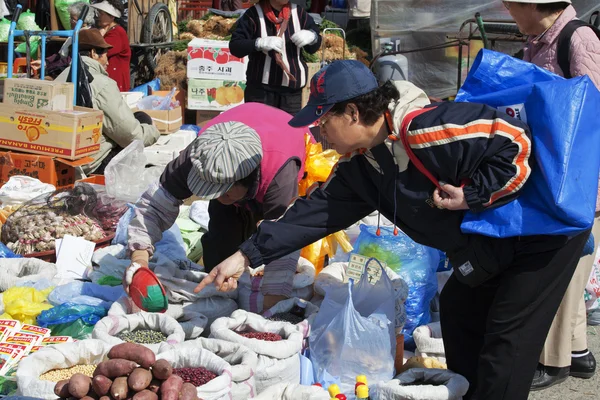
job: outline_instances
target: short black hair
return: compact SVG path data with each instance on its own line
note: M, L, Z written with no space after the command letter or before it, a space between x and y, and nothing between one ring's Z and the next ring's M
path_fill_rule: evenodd
M570 3L566 2L553 2L555 3L538 4L536 5L536 9L541 13L547 14L549 15L559 13L563 11L568 7L570 6Z
M82 49L78 51L81 56L86 56L91 58L91 53L92 49ZM101 55L107 52L108 50L109 49L101 48L94 48L94 49L97 55Z
M385 84L370 92L354 98L334 105L329 112L335 115L340 115L344 113L348 104L355 104L358 109L362 123L368 126L372 126L384 113L388 108L389 104L392 100L397 101L400 96L399 92L392 81L387 81Z

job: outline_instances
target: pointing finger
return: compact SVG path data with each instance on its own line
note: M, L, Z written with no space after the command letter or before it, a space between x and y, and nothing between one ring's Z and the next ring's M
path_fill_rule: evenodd
M213 269L198 285L194 290L194 293L197 293L204 289L206 286L210 285L214 281L217 274L217 269Z

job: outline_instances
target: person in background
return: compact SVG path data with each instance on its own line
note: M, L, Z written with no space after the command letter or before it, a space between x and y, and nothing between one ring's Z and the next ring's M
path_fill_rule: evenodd
M480 212L506 204L519 196L531 173L532 143L528 124L484 104L445 102L432 105L423 91L407 81L388 82L380 87L368 67L358 61L346 60L328 64L312 78L309 104L289 122L293 126L305 126L318 121L325 138L342 157L326 182L318 185L304 198L297 199L277 221L263 221L253 236L239 247L239 251L213 269L194 291L199 291L213 282L218 291L236 289L238 279L247 266L267 265L271 261L345 228L377 210L416 242L444 251L455 268L440 296L440 316L448 369L464 376L471 384L464 400L523 400L527 398L544 339L589 235L589 230L573 237L537 235L524 237L496 238L460 232L465 210ZM431 177L414 163L415 158L420 161ZM469 281L468 276L484 277Z
M125 278L125 287L129 286L133 272L140 267L147 267L149 258L154 253L154 245L162 238L162 233L172 226L179 214L179 208L185 199L195 195L202 199L210 200L208 211L210 217L208 231L202 238L204 268L209 271L236 251L239 245L256 231L257 224L264 219L274 219L280 217L298 193L298 183L304 174L305 146L305 129L293 128L288 125L291 115L263 104L246 103L225 112L207 123L197 139L173 161L166 168L160 179L160 184L152 187L144 194L136 205L135 216L130 223L128 231L132 266ZM299 253L273 261L274 267L264 274L261 290L265 297L263 307L268 308L292 294L292 283L299 257Z
M235 11L243 8L242 0L221 0L220 3L220 8L224 11Z
M121 92L125 92L129 91L131 83L130 65L131 55L131 50L127 33L124 28L119 25L116 20L122 16L123 12L123 4L121 0L104 0L91 6L96 9L97 15L96 25L106 40L112 47L109 51L108 56L109 65L108 72L109 77L113 79Z
M576 18L576 11L570 1L542 0L508 0L504 3L522 33L529 36L524 51L523 59L561 76L578 76L587 75L600 90L600 40L590 27L580 27L572 35L570 44L569 71L563 71L559 65L557 48L559 36L567 24ZM581 378L590 378L595 374L596 362L594 355L589 351L587 344L587 324L584 292L594 261L594 254L581 258L558 310L546 340L532 385L531 390L541 390L562 382L569 376ZM600 204L597 204L595 221L592 231L594 238L600 238Z
M140 112L136 117L124 100L114 80L110 79L106 71L109 64L107 55L111 45L105 41L98 29L92 28L79 32L79 53L85 66L92 75L93 80L90 84L92 94L93 108L104 112L102 135L100 139L100 150L93 155L94 161L82 167L85 174L95 173L102 174L109 161L124 148L136 140L141 140L145 146L150 146L158 140L160 134L156 127L148 123L152 119L146 114ZM70 72L70 66L55 80L62 82L67 82Z
M292 114L296 113L301 109L302 91L308 80L308 68L301 56L302 49L313 55L321 47L321 39L319 27L303 8L286 0L260 0L257 4L247 10L238 21L229 45L231 54L238 57L250 56L246 74L247 78L247 85L244 95L245 102L257 102L267 104ZM288 27L282 36L280 31L287 20Z

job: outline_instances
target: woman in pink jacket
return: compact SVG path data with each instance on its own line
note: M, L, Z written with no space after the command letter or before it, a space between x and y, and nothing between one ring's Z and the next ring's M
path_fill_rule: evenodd
M530 35L524 50L524 60L531 62L554 73L568 78L587 75L600 90L600 33L587 26L578 27L572 34L567 54L558 51L560 37L568 43L568 31L576 17L576 11L571 4L570 0L558 2L554 0L507 0L503 2L523 34ZM541 390L566 380L569 375L581 378L590 378L595 374L596 364L594 356L587 348L586 327L586 312L583 294L593 264L594 254L581 259L574 274L548 335L532 385L531 390ZM600 237L600 208L597 203L597 213L592 232L597 241ZM561 67L560 57L565 59L564 67L565 71Z

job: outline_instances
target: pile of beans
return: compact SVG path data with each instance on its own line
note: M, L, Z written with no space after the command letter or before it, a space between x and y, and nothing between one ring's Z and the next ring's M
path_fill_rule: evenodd
M195 368L178 368L173 370L174 374L179 376L186 382L190 383L197 387L201 386L216 378L217 375L203 367L199 367Z
M38 378L41 380L54 382L58 382L65 379L70 379L74 374L79 373L87 376L91 378L96 367L95 365L76 365L69 368L52 370L43 374Z
M161 400L198 400L197 389L193 384L184 382L180 376L173 374L172 365L164 359L156 360L155 354L149 349L139 344L123 343L112 348L107 355L108 359L91 368L91 374L79 373L63 377L55 384L54 394L62 399L100 400L123 400L127 399L136 400L159 400L159 392Z
M297 324L303 321L304 319L296 315L289 312L281 312L283 313L279 313L275 314L269 318L268 319L272 321L288 322L293 324Z
M167 337L161 332L151 330L141 329L130 332L123 332L117 335L118 338L124 341L129 343L146 344L155 344L163 342L167 340Z
M248 338L261 340L273 342L282 340L282 337L279 335L274 333L264 332L237 332L238 335Z

